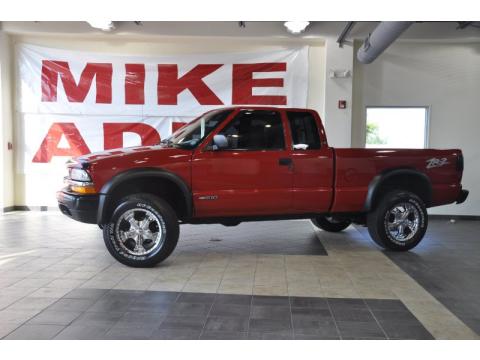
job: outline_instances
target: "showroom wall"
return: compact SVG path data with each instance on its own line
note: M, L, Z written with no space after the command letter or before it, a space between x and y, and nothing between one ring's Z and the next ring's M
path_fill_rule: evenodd
M469 200L461 205L450 205L431 209L431 214L480 215L480 168L479 164L480 152L479 138L480 126L480 43L453 43L397 42L371 64L363 65L355 60L354 66L352 146L364 147L366 106L430 106L429 148L462 148L465 158L464 187L470 190Z
M54 206L56 201L46 205L35 200L36 193L51 185L51 174L41 178L33 178L18 173L13 160L13 152L6 150L8 141L12 141L12 128L16 122L12 107L15 84L15 69L9 63L16 63L13 53L14 44L19 42L55 48L132 55L170 55L175 54L268 51L306 44L310 45L309 70L308 106L319 111L325 123L331 145L363 147L365 135L365 106L405 106L418 105L431 107L429 146L438 148L459 147L465 152L465 167L464 186L472 191L469 200L460 206L453 205L432 209L431 213L459 215L480 215L480 195L478 190L480 182L480 168L475 160L480 156L477 137L480 132L480 124L478 120L480 93L480 44L458 43L397 42L372 64L362 65L354 60L356 53L348 44L343 50L339 49L334 39L299 39L203 37L159 37L155 36L133 37L128 36L32 35L7 35L0 31L0 43L2 103L1 113L2 119L2 148L0 155L3 162L1 187L3 196L3 207L18 205L38 206L45 205ZM353 65L353 79L330 79L326 74L331 70L348 70ZM339 99L347 99L347 111L336 108ZM60 178L64 174L55 174Z
M12 37L13 46L18 43L32 44L47 47L73 50L111 53L125 55L163 55L220 53L268 51L300 46L306 44L310 46L309 53L309 71L308 106L323 114L324 108L325 59L324 42L317 39L303 42L294 41L286 39L282 40L256 39L199 37L192 40L192 37L161 37L145 37L141 38L109 37L104 36L84 38L77 36L72 41L72 36L17 36ZM56 201L53 195L51 203L46 203L39 199L38 188L54 194L55 186L52 182L52 177L62 179L65 174L61 173L33 177L21 173L20 169L15 169L15 205L26 205L31 207L44 206L56 206ZM15 121L16 137L20 133L18 126L19 121ZM17 137L17 142L23 140ZM15 63L19 62L15 59Z
M13 72L11 46L11 41L10 37L2 32L0 32L0 148L0 209L6 208L9 209L14 205L14 174L12 170L14 166L13 151L8 148L8 143L12 143L13 133L12 110L13 100L12 96L13 84Z

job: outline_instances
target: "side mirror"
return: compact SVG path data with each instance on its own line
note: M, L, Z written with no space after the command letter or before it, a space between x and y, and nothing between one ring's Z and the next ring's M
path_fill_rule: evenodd
M225 135L215 135L213 138L213 150L219 150L224 149L228 147L228 141Z

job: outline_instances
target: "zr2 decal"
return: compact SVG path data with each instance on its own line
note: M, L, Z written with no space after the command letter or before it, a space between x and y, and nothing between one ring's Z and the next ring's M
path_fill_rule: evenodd
M426 166L427 169L435 168L444 166L445 165L449 164L447 158L442 158L440 159L436 158L432 158L427 160L426 161L427 165Z

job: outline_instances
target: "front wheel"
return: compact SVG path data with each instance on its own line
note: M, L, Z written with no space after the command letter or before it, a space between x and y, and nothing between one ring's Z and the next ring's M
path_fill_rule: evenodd
M380 201L376 208L367 217L367 224L369 233L372 239L379 245L390 250L401 251L406 251L412 249L421 241L425 234L428 223L428 216L424 202L418 196L413 193L406 191L397 190L386 194Z
M120 262L131 267L151 267L166 259L174 250L178 241L179 231L178 219L175 213L168 203L154 195L146 194L135 194L122 199L113 213L109 223L103 226L103 234L106 247L112 256Z
M312 218L311 220L314 225L319 228L325 231L330 232L338 232L342 231L348 227L351 223L351 221L347 220L343 220L337 219L333 217L319 216L320 217Z

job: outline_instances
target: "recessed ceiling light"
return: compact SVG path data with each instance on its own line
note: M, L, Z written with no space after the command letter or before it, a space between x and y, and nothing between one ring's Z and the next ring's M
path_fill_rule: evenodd
M310 23L309 21L288 21L284 23L284 25L290 33L295 34L303 33Z
M115 29L115 26L113 22L112 21L108 21L97 20L93 21L87 21L87 22L91 27L102 30L103 31L110 31Z

